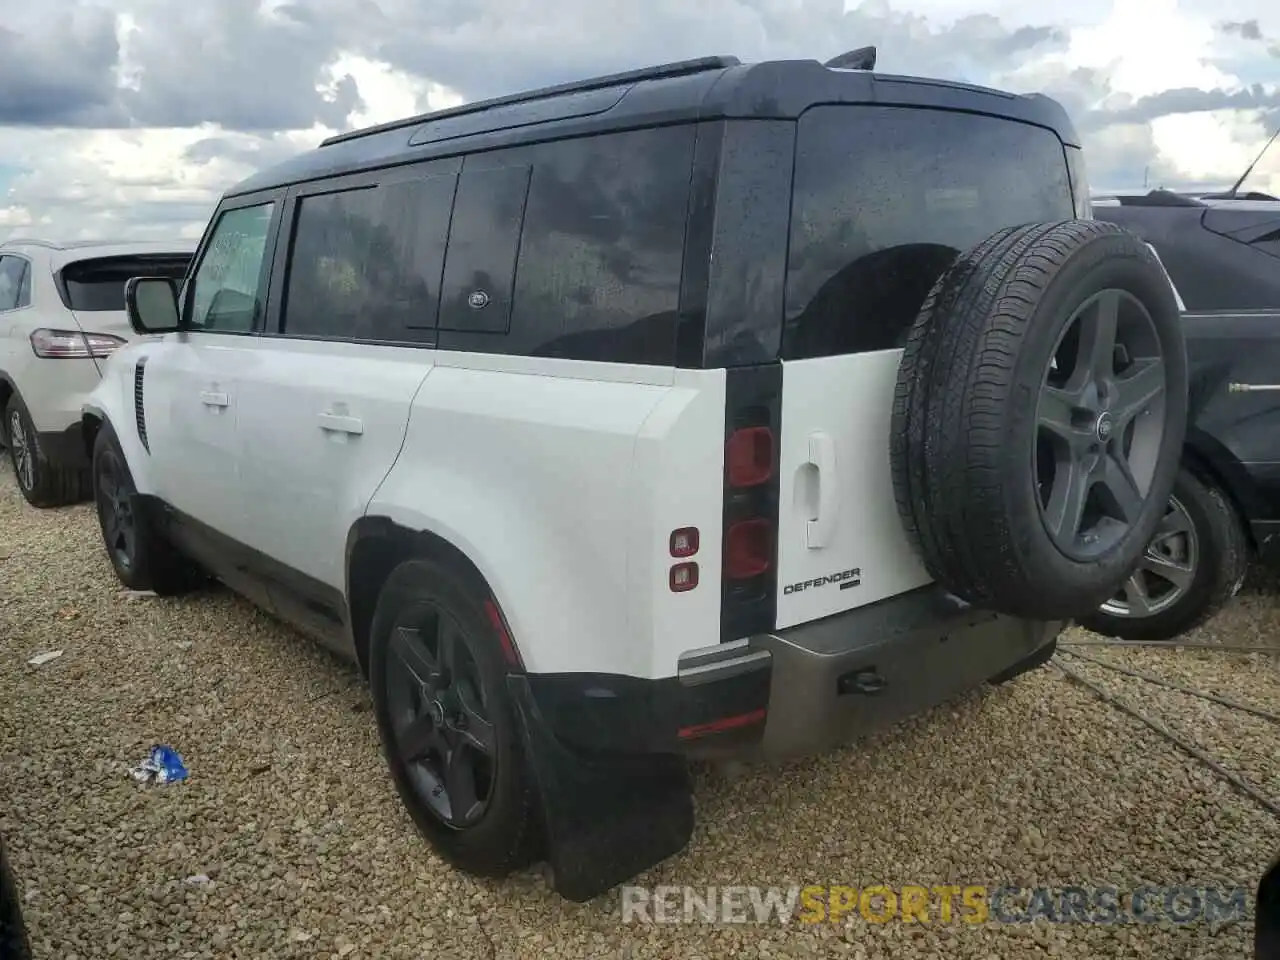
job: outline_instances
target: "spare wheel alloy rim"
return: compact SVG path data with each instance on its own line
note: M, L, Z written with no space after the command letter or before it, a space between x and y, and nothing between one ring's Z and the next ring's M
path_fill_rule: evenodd
M1126 536L1138 520L1152 484L1164 434L1167 371L1154 319L1139 299L1123 289L1104 289L1084 301L1068 319L1048 365L1037 398L1033 460L1039 509L1046 531L1061 553L1075 562L1089 562L1105 555Z

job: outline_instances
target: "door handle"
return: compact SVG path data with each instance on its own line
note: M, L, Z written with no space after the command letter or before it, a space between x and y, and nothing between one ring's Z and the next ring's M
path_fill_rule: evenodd
M838 513L838 479L836 473L836 452L833 438L825 432L814 432L809 437L808 462L817 468L818 496L816 516L806 522L806 536L807 546L812 549L825 547L830 541Z
M329 412L324 412L318 415L318 422L321 429L330 432L337 432L355 435L361 435L363 431L363 424L361 418Z
M229 396L224 392L202 391L200 395L203 404L210 407L221 408L226 408L229 404Z

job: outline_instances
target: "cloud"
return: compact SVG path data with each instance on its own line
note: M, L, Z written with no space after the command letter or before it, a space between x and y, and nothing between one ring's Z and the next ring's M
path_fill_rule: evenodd
M1263 36L1258 21L1254 19L1245 21L1226 21L1220 24L1220 28L1224 33L1237 35L1248 40L1262 40Z
M1280 110L1280 88L1258 85L1236 90L1202 90L1194 88L1178 88L1141 98L1131 105L1113 109L1096 110L1088 115L1087 128L1095 129L1114 124L1148 123L1159 118L1173 115L1228 110Z
M56 16L45 16L38 5L14 6L0 24L0 125L112 127L122 125L126 119L116 97L116 74L120 54L115 15L104 9L76 4Z
M166 0L54 0L41 5L11 3L0 27L0 239L13 231L83 236L99 233L145 235L198 232L222 189L311 145L332 132L520 89L710 53L732 53L746 60L782 58L824 59L854 47L877 44L880 71L957 79L1024 92L1042 91L1062 101L1084 136L1094 184L1138 187L1143 180L1231 182L1280 120L1273 53L1280 17L1273 0L1079 0L1059 10L1038 0L567 0L552 5L526 0L236 0L185 6Z

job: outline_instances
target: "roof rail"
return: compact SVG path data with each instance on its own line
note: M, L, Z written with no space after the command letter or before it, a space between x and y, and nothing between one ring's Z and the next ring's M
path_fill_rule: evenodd
M19 237L11 237L2 242L5 245L23 245L36 246L53 250L58 250L63 249L61 245L53 241L38 238L17 236Z
M334 135L321 142L320 147L326 146L449 117L482 111L487 109L561 95L644 81L670 78L738 66L742 62L734 55L721 55L704 57L643 68L545 87L525 92L488 99Z

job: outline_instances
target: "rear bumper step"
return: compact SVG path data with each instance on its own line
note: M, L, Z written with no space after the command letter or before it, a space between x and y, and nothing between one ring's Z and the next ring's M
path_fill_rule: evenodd
M750 648L770 652L772 672L767 722L752 752L767 758L794 757L819 751L884 728L983 683L1055 640L1066 624L1025 621L973 609L932 586L894 599L792 630L751 638Z

